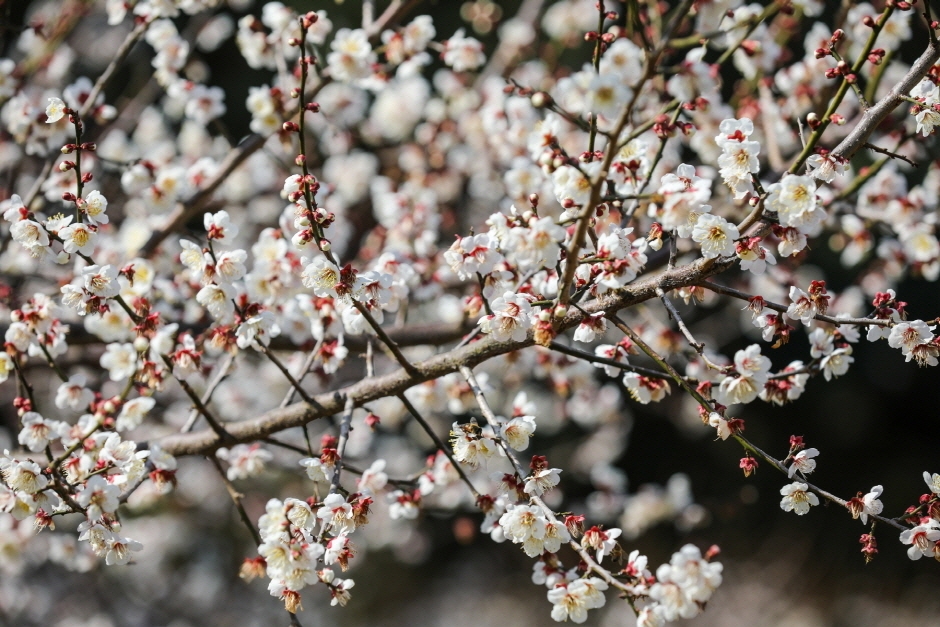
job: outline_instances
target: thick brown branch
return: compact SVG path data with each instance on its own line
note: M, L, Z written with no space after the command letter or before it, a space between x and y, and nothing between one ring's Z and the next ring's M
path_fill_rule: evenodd
M378 377L364 380L338 391L318 395L314 398L323 408L318 410L304 402L273 410L253 419L223 424L225 432L238 443L259 440L279 431L301 426L311 421L341 412L348 397L358 406L389 396L395 396L418 384L456 371L462 366L473 367L494 357L534 345L534 340L531 331L524 341L495 341L490 335L476 342L414 364L414 373L410 374L403 369ZM694 284L729 268L735 260L716 263L712 260L699 259L691 264L670 270L584 305L584 310L591 314L601 310L613 312L657 297L656 290L660 288L666 291ZM223 445L222 439L212 429L195 433L170 435L159 440L159 444L169 453L175 456L205 454ZM584 314L577 309L570 311L559 327L567 330L580 323Z

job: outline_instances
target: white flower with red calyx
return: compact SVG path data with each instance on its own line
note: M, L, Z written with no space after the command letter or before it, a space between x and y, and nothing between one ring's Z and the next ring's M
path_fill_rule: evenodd
M482 317L478 322L483 332L492 335L496 341L522 341L526 338L528 331L532 324L531 309L528 296L508 291L491 303L493 314Z
M692 231L692 240L700 244L703 257L707 259L712 259L717 257L734 255L736 251L735 241L740 236L737 227L721 217L708 213L700 215Z
M536 556L542 552L542 540L545 536L546 526L549 522L544 513L537 505L516 505L509 506L504 514L499 518L499 524L506 538L517 544L522 544L528 555L530 549Z
M805 475L813 472L816 466L816 462L814 458L818 456L819 452L816 448L809 448L800 451L793 456L791 465L788 472L788 477L792 478L797 471Z
M378 459L367 469L362 474L357 484L357 490L362 494L366 496L375 495L387 485L388 481L388 476L384 471L386 464L386 460L382 459Z
M351 598L351 594L349 591L355 584L354 580L350 579L331 578L330 581L324 580L329 585L331 597L331 606L339 605L343 607L348 603ZM324 571L331 574L334 571Z
M421 493L417 490L411 492L407 492L400 490L396 490L388 495L387 499L389 503L389 515L391 519L396 520L400 519L413 520L417 518L420 510L419 508L421 501Z
M498 251L499 241L489 233L481 233L476 235L462 238L458 237L448 250L443 253L443 257L461 280L472 278L477 274L486 275L492 272L497 264L504 260L504 256Z
M473 37L464 37L464 29L458 29L454 35L443 43L444 49L442 56L444 63L456 72L462 72L476 69L482 66L486 61L482 43Z
M723 564L716 562L710 562L703 558L698 548L689 543L673 555L669 564L660 565L656 571L656 581L650 588L649 597L658 604L653 607L657 610L654 617L646 616L647 620L660 620L671 621L681 618L692 618L698 614L722 581Z
M97 236L97 232L88 224L84 223L72 223L58 231L58 236L63 240L63 249L68 253L79 253L88 256L94 253Z
M105 213L109 202L99 190L91 190L85 197L80 205L86 215L93 224L107 224L109 221L109 216Z
M112 533L107 538L105 552L105 563L108 565L123 565L128 563L131 558L131 553L140 551L144 548L140 542Z
M335 467L331 464L324 463L322 459L317 456L312 458L303 458L298 463L304 468L309 479L315 482L325 482L329 481Z
M867 524L868 516L876 516L881 514L883 510L883 503L878 499L883 492L883 487L879 485L871 487L871 491L863 496L861 492L854 498L848 501L847 506L853 518L860 518L863 524Z
M105 352L101 357L99 362L101 366L109 372L109 378L113 381L122 381L134 375L137 371L138 359L138 353L133 344L129 343L112 343L107 345Z
M158 402L149 396L140 396L127 401L121 408L121 412L118 416L113 427L119 431L126 431L130 429L136 429Z
M273 312L263 309L256 312L241 323L236 332L236 343L239 348L246 348L250 346L256 350L260 350L260 345L267 346L273 337L277 337L280 333L280 328L276 322L276 318Z
M725 440L732 435L732 430L729 421L716 412L713 412L709 414L708 424L716 429L718 437L722 440Z
M735 250L738 257L741 260L740 265L742 270L748 270L755 274L759 275L765 272L767 265L776 265L776 258L766 249L760 245L762 240L760 237L753 237L736 243Z
M799 373L767 379L759 395L762 400L779 405L798 399L805 390L805 385L810 375L806 372ZM783 369L779 374L783 375L805 369L802 361L796 360Z
M229 213L223 210L213 214L204 214L204 225L207 232L207 238L222 244L229 244L237 235L239 231L239 227L232 222Z
M78 373L70 376L67 382L64 382L58 387L55 400L55 406L60 409L68 408L74 411L83 412L94 399L94 393L86 387L86 378L84 374Z
M189 240L181 239L179 241L181 247L180 258L180 262L189 269L197 280L201 280L211 259L203 249Z
M496 445L492 440L484 436L479 426L474 423L462 425L454 422L450 434L450 441L452 445L455 458L458 462L463 462L474 468L478 467L496 454Z
M46 120L45 120L47 124L53 124L64 118L66 114L69 110L65 103L60 98L52 97L48 99L48 104L45 110Z
M924 556L930 556L935 554L935 546L940 538L940 523L932 519L927 519L925 521L911 529L903 531L900 535L900 541L904 544L910 544L907 554L911 560L917 560Z
M923 473L923 477L928 487L933 494L940 496L940 474L934 473L932 474L926 471Z
M92 265L84 268L81 273L84 289L93 296L99 298L112 298L120 293L120 284L117 279L118 275L118 268L110 265L99 266L97 265Z
M818 497L813 493L808 491L808 484L799 482L794 482L781 488L780 493L783 497L780 504L781 508L787 512L792 511L799 515L803 515L809 512L810 507L818 505L819 501Z
M247 251L240 249L230 251L226 251L221 253L216 253L216 261L213 278L222 283L231 284L240 279L246 274L245 260L247 259Z
M531 470L531 474L525 479L524 492L531 495L540 496L560 483L561 470L556 468L549 468L545 456L533 456L530 466Z
M850 165L847 159L833 156L827 151L820 149L819 152L808 157L805 165L811 169L809 175L824 182L829 183L833 180L836 174L842 175L849 170Z
M595 356L623 363L628 363L628 356L633 348L629 340L625 338L626 341L622 340L615 345L602 344L595 347ZM603 368L608 376L615 377L619 375L622 369L616 367L608 364L592 363L593 367Z
M794 286L790 287L789 295L791 302L787 309L786 314L791 320L800 320L805 326L809 326L819 312L816 304L807 293Z
M669 383L665 379L661 379L648 377L632 372L626 372L623 378L623 382L631 396L634 400L642 404L661 401L671 390Z
M512 419L501 426L500 430L500 434L506 443L513 449L517 451L522 451L528 448L530 438L534 433L536 429L535 416L520 416Z
M42 474L42 468L36 463L28 460L18 461L5 457L0 457L0 471L8 487L16 491L20 491L30 494L35 494L45 489L50 481Z
M594 76L588 86L586 97L586 110L603 117L612 122L616 121L622 110L632 97L632 91L622 78L613 74L606 74L602 73Z
M592 550L596 551L596 559L599 564L602 561L604 556L612 554L618 546L616 539L621 535L622 531L618 528L613 528L605 530L598 526L594 526L586 531L581 540L581 547L586 550Z
M32 452L39 452L46 448L50 442L60 438L68 431L68 425L62 422L44 419L39 413L30 411L25 413L21 418L22 429L18 436L18 443Z
M923 133L924 137L930 135L936 126L940 126L940 87L929 78L924 78L910 92L911 97L924 104L912 106L910 113L915 116L917 123L916 133Z
M888 335L888 343L890 347L900 349L906 360L916 359L920 365L937 365L936 352L937 348L933 343L935 337L932 331L936 328L919 319L909 322L900 322L893 327Z
M764 205L769 209L777 213L779 222L782 227L794 227L805 231L825 220L826 213L818 204L816 194L816 184L810 176L787 175L777 183L772 184L767 189L768 195Z
M322 505L316 512L317 518L321 520L325 526L332 533L336 535L352 533L356 528L352 507L341 494L330 494L323 501Z
M586 621L588 610L603 607L606 601L603 591L608 589L608 584L599 578L591 577L574 580L566 584L560 584L548 591L547 598L553 605L551 615L554 620L558 622L570 620L575 623L582 623Z
M694 166L682 164L678 166L676 174L668 173L662 177L660 187L657 193L664 197L661 206L651 203L648 212L648 216L659 221L662 230L667 232L675 230L679 238L688 238L700 214L711 210L711 206L705 204L711 197L711 180L697 177Z
M337 31L331 44L331 51L327 56L328 69L332 78L340 82L353 82L367 78L372 74L372 66L376 60L376 56L369 42L366 32L361 29L354 29L342 28Z
M714 139L723 152L718 158L719 172L727 186L732 190L735 198L742 198L753 190L751 175L759 172L760 168L758 157L760 150L760 144L755 141L749 141L748 138L753 131L753 122L748 119L735 120L726 118L719 126L719 135Z
M50 242L48 233L40 223L27 219L22 219L12 223L10 227L11 238L26 248L32 255L36 256L49 247Z
M607 328L607 325L604 312L598 312L589 316L585 317L576 329L573 336L574 341L588 343L593 342L598 335L603 335Z
M564 220L577 217L578 213L572 210L576 207L583 206L589 202L592 189L592 179L600 172L601 162L581 163L580 169L569 165L564 165L556 169L552 175L552 181L555 196L566 210L560 217Z
M200 289L196 296L196 301L206 309L216 320L231 321L234 313L235 308L233 300L236 296L236 291L231 285L225 284L221 284L209 283Z
M735 368L739 375L738 377L727 377L722 380L716 395L718 402L724 405L752 402L757 396L768 379L771 361L761 354L760 345L753 344L745 349L737 351L734 358Z
M822 359L819 366L823 371L824 378L828 381L844 374L848 371L850 364L854 362L852 355L853 350L850 344L831 352Z
M86 509L87 520L94 521L100 519L104 513L110 514L114 513L120 504L120 490L118 486L109 484L101 475L94 475L84 485L79 487L76 497L77 503Z
M554 267L560 258L561 245L565 240L567 231L548 216L530 220L528 226L516 226L511 228L506 239L507 243L506 249L512 251L512 258L517 264L520 270L527 271Z
M179 345L176 349L170 356L173 366L173 376L179 379L185 379L194 374L198 373L200 369L202 352L196 349L195 339L188 333L183 333L178 339Z
M224 447L216 450L216 457L229 464L226 474L230 481L252 477L258 475L264 470L265 464L273 458L270 452L262 448L259 443L252 444L236 444L231 449Z
M354 556L354 548L347 535L341 534L330 539L326 545L326 549L324 553L324 564L329 566L338 563L344 572L347 569L349 560Z

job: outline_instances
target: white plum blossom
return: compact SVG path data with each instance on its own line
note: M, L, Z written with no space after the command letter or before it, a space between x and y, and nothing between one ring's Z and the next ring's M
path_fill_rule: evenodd
M48 104L45 111L46 123L51 124L55 123L62 119L65 115L66 105L60 98L54 97L48 98Z
M607 583L596 577L588 577L557 585L547 592L548 599L553 605L551 616L557 622L571 621L578 624L586 622L588 610L603 607L606 601L603 593L608 587Z
M788 471L788 475L791 479L798 470L803 474L810 474L815 470L816 464L815 458L819 453L818 449L814 448L809 448L800 451L792 457L791 465Z
M707 259L711 259L722 256L735 255L735 241L740 236L737 227L720 217L709 213L702 213L696 222L692 230L691 236L694 241L700 244L703 257Z
M229 464L226 474L230 481L252 477L258 475L264 470L265 464L273 458L272 454L257 444L237 444L230 449L226 447L220 448L215 453L218 458Z
M867 524L869 515L876 516L881 514L883 510L883 504L879 499L883 491L882 485L872 486L871 490L863 496L863 508L859 515L863 524Z
M331 44L331 51L327 56L327 66L331 76L336 80L342 82L353 82L370 77L372 71L372 64L375 63L376 57L365 31L361 29L354 29L342 28L337 31Z
M443 255L445 260L459 277L464 280L473 277L477 274L486 275L493 271L494 267L503 260L503 255L498 251L499 241L487 232L476 235L457 239Z
M478 321L483 332L491 335L496 341L521 341L525 339L531 324L531 306L526 296L508 291L491 303L493 314L484 316Z
M825 212L818 204L816 194L816 184L810 176L788 175L779 182L771 185L767 188L768 194L765 204L767 208L777 213L780 224L786 227L794 227L808 232L812 228L824 220L826 216Z
M742 198L753 191L751 176L759 172L760 168L758 156L760 149L760 143L748 139L753 131L753 122L748 119L725 119L719 126L719 135L715 137L715 141L722 150L722 154L718 158L719 173L736 198Z
M910 544L907 554L911 560L917 560L924 556L932 556L935 550L935 546L940 539L940 523L933 519L904 531L900 535L900 540L902 544Z
M536 429L535 416L520 416L512 419L500 427L500 435L509 446L515 450L522 451L528 448L530 438L534 433Z
M556 468L544 469L534 471L525 481L524 492L529 495L540 496L560 483L560 476L561 470Z
M923 477L928 487L933 494L940 496L940 474L936 473L932 474L926 471L923 473Z
M462 72L479 68L485 63L486 59L481 42L472 37L464 37L464 29L459 29L456 33L443 43L444 47L443 58L445 64L457 72Z
M813 492L809 492L807 483L794 482L781 488L780 493L784 497L781 501L780 505L783 510L788 512L792 511L798 515L803 515L809 512L810 506L815 506L819 504L819 499Z

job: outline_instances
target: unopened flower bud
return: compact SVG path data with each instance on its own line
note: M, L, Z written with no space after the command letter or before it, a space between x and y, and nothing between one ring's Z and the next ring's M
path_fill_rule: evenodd
M286 132L299 132L299 128L298 124L290 121L283 122L282 129Z
M536 108L543 108L547 106L551 103L551 99L549 95L543 91L536 91L531 97L531 101L532 105Z
M60 172L65 172L69 171L75 167L75 163L70 161L64 161L59 164L58 168Z
M324 238L319 241L319 249L325 252L331 250L331 244L329 240Z

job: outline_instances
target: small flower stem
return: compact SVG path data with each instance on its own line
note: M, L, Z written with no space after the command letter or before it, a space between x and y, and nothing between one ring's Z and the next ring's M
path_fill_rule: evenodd
M256 546L260 546L263 542L259 532L249 517L243 505L242 500L244 495L239 492L228 478L218 459L212 453L205 457L210 461L217 471L227 491L233 502L241 520L248 529L253 539Z
M388 348L398 363L410 374L415 374L419 372L414 365L410 363L403 354L398 346L378 323L369 311L366 305L357 300L353 299L352 302L354 306L366 320L382 341Z
M344 411L341 421L339 438L337 446L337 450L338 462L336 463L331 483L330 493L333 494L339 492L342 467L345 454L345 450L351 428L351 422L355 407L355 400L351 397L347 397L345 402Z

